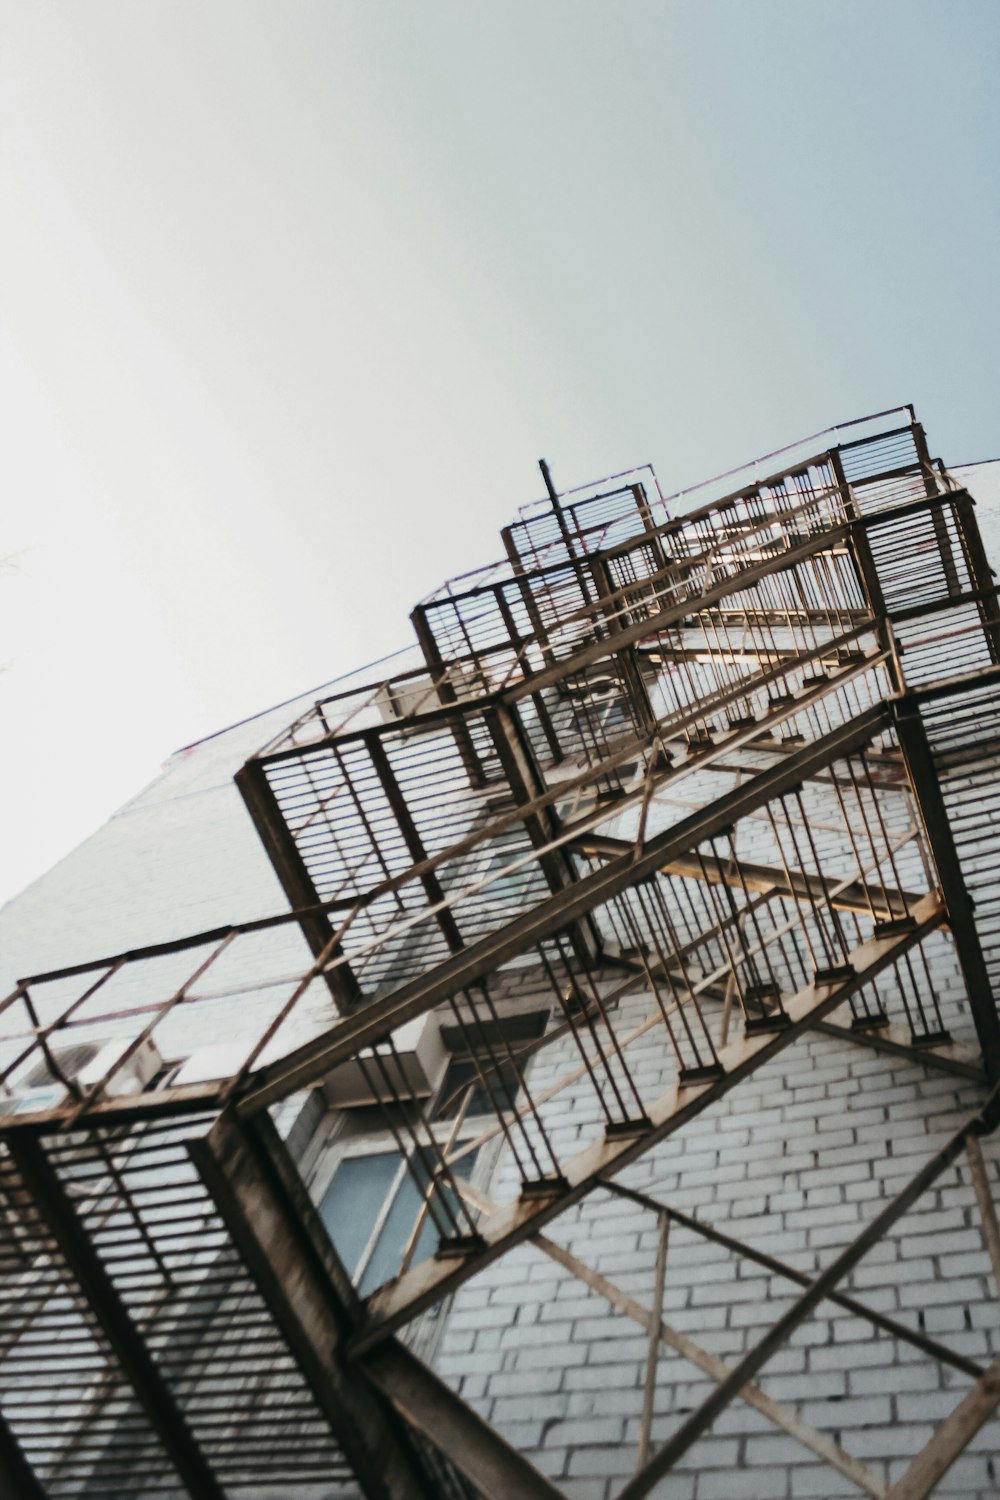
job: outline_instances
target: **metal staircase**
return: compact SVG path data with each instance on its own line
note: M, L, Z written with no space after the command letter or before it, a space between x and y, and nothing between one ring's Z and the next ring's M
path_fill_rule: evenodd
M526 508L503 534L506 560L446 585L413 611L424 666L318 702L242 768L236 781L294 910L290 914L23 981L5 1003L4 1084L41 1055L66 1097L45 1111L0 1120L9 1155L9 1277L51 1255L16 1208L26 1193L54 1236L67 1212L77 1224L67 1271L105 1332L129 1311L90 1267L104 1252L88 1206L43 1188L62 1142L145 1141L175 1119L210 1209L312 1395L306 1426L325 1416L369 1495L559 1493L395 1342L397 1332L527 1240L567 1262L543 1231L806 1034L824 1033L981 1082L984 1098L1000 1077L1000 907L990 833L1000 748L1000 612L970 498L930 456L911 409L883 414L709 486L703 503L680 513L643 471L567 496ZM407 1161L422 1206L402 1270L361 1303L327 1241L268 1116L349 1066L362 1078ZM114 1101L113 1072L86 1089L59 1067L59 1047L113 1013L116 1027L169 1053L188 1016L208 1010L232 1028L236 1058L223 1076ZM399 1029L433 1012L460 1037L491 1110L474 1140L444 1130L400 1057ZM226 1494L228 1469L198 1432L200 1387L173 1386L176 1426L156 1429L190 1492L201 1494L199 1462ZM111 1351L148 1410L170 1357L154 1304L144 1305ZM756 1370L751 1358L731 1371L704 1353L719 1388L700 1413L647 1462L625 1494L646 1495ZM868 1493L916 1497L927 1490L886 1489L832 1440L764 1404L768 1415ZM472 1189L461 1163L497 1140L515 1167L506 1194ZM136 1228L114 1244L140 1246L144 1204L118 1167L106 1188ZM374 1393L343 1421L331 1414L330 1381L347 1410L343 1371L364 1371ZM935 1163L929 1182L994 1124L993 1104ZM512 1040L503 1023L529 1006L550 1018L540 1039ZM343 1367L332 1374L308 1325L322 1305ZM849 1269L850 1256L803 1291L799 1317ZM944 991L936 977L946 949L961 968L965 994ZM577 1265L569 1267L632 1316L623 1292ZM548 1051L566 1062L540 1087L528 1063ZM34 1456L18 1407L3 1445ZM553 1102L573 1102L572 1140L553 1129ZM380 1421L388 1435L384 1468L370 1454ZM416 1254L422 1224L435 1227L435 1253ZM979 1195L987 1237L997 1234L991 1203ZM662 1319L639 1310L657 1346ZM70 1495L44 1472L39 1493ZM230 1412L225 1438L253 1419ZM195 1248L184 1238L179 1263L194 1266ZM893 1325L925 1352L933 1341Z

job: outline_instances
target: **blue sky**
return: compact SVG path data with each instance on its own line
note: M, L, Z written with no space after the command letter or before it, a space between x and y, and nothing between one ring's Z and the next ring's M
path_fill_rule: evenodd
M952 463L998 455L1000 10L993 0L602 0L360 0L72 5L0 0L0 397L2 408L0 550L20 557L0 591L5 722L0 900L41 871L143 783L172 748L407 642L407 608L444 577L497 555L496 529L541 489L534 463L545 454L563 487L650 460L671 490L850 416L913 400L935 451Z

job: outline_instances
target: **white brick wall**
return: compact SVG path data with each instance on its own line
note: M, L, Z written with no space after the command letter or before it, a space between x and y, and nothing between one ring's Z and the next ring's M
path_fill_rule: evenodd
M629 1170L622 1179L811 1274L826 1265L982 1100L977 1086L822 1036L796 1044ZM486 1270L458 1295L435 1363L441 1374L576 1500L611 1497L635 1469L647 1341L643 1331L536 1249L523 1246ZM970 1381L841 1309L825 1304L765 1366L758 1382L767 1395L789 1404L887 1480L897 1476ZM947 1174L864 1260L842 1289L982 1362L1000 1353L1000 1317L966 1168ZM714 1354L730 1361L751 1347L798 1291L793 1285L674 1225L669 1244L664 1320ZM658 1494L708 1500L719 1497L848 1496L859 1491L743 1402L731 1405ZM651 1298L657 1226L653 1213L600 1192L556 1223L550 1236L648 1306ZM659 1441L711 1390L711 1381L672 1351L661 1351L652 1438ZM989 1460L1000 1440L1000 1423L992 1423L941 1485L940 1493L981 1500L998 1492ZM558 1096L548 1107L555 1127L576 1133L582 1099L579 1088ZM541 1057L530 1081L541 1086L573 1060L564 1041ZM987 1158L1000 1197L1000 1149L987 1141ZM508 1164L495 1187L500 1198L517 1188Z

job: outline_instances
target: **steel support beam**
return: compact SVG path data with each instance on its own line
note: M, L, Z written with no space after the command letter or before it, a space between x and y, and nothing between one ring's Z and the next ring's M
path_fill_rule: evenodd
M539 467L543 477L562 540L566 550L568 560L571 564L579 561L581 556L585 558L587 554L586 545L578 546L579 537L575 538L567 523L566 515L550 473L547 463L544 459L539 459ZM591 600L585 577L580 569L580 585L586 601Z
M995 1293L1000 1299L1000 1223L991 1190L986 1166L978 1138L970 1135L967 1144L967 1157L980 1216L981 1228L991 1263Z
M6 1145L36 1212L53 1237L68 1270L102 1330L120 1366L192 1500L225 1500L224 1492L214 1476L170 1388L153 1359L77 1215L37 1136L6 1136Z
M1000 1017L974 919L973 903L967 889L927 735L917 703L908 698L897 700L893 706L897 732L948 911L948 918L968 994L971 1013L981 1048L988 1082L995 1083L1000 1077Z
M654 1297L650 1316L649 1337L644 1383L643 1402L638 1449L637 1466L640 1470L647 1463L651 1453L651 1435L655 1404L657 1368L660 1349L670 1218L666 1212L661 1212L657 1218L658 1234L657 1254L654 1275Z
M548 789L526 736L519 717L503 704L495 703L486 709L484 719L514 801L525 810L522 821L534 849L546 849L557 835L558 821L550 804L529 812ZM553 892L563 889L574 881L575 877L566 850L561 848L542 856L539 862Z
M6 1418L0 1411L0 1495L6 1500L46 1500L45 1493Z
M446 1455L449 1461L473 1486L483 1500L565 1500L561 1492L442 1381L399 1342L394 1339L365 1357L359 1367L405 1422Z
M739 875L730 866L731 862L707 854L699 859L692 855L681 855L662 865L659 872L722 884L766 894L793 897L798 900L825 902L841 910L867 914L874 910L879 920L890 920L901 915L920 899L920 893L900 891L861 881L843 882L827 877L762 865L741 859ZM570 841L570 847L607 858L614 858L632 852L634 844L627 840L595 833L585 834Z
M357 1295L268 1116L246 1125L224 1111L207 1136L190 1140L188 1150L231 1236L368 1500L434 1500L433 1493L393 1414L343 1361L342 1349L356 1317Z
M500 535L517 584L534 637L540 647L543 660L550 664L555 660L548 645L548 632L541 615L532 585L533 578L539 573L538 569L526 569L523 565L514 540L511 527L502 528Z
M949 596L953 596L960 592L955 553L942 510L935 507L931 511L933 528ZM923 426L915 421L913 425L914 444L921 467L925 492L930 499L940 495L939 479L934 470Z
M994 663L1000 662L1000 619L998 615L998 600L995 574L990 565L975 517L975 501L966 491L955 497L955 515L961 530L963 546L967 563L975 588L980 593L979 612L990 655Z
M929 1069L968 1079L981 1084L986 1080L979 1049L971 1045L949 1041L936 1041L931 1045L914 1045L909 1029L896 1024L858 1028L820 1020L809 1028L816 1033L890 1056L895 1056Z
M670 560L663 549L662 537L646 496L644 484L638 482L630 486L643 527L645 535L642 539L661 566L667 566Z
M905 680L887 610L881 583L864 521L859 516L859 523L852 527L849 540L849 551L870 611L876 617L878 638L887 654L887 666L895 692L905 690ZM839 456L836 452L833 456L835 469L846 503L854 514L858 514L856 503L852 500L844 476Z
M329 917L319 910L321 899L277 804L261 763L251 760L236 773L235 782L269 858L293 909L301 914L297 920L314 956L318 958L329 941L332 931ZM355 978L348 964L341 963L335 968L324 971L324 979L339 1009L347 1010L356 1002L359 992Z
M651 704L637 656L637 642L614 652L622 680L626 684L631 708L636 713L641 730L650 731L655 728L657 720ZM621 603L610 603L616 593L603 558L595 556L589 565L596 583L609 637L609 644L613 646L623 626L620 617Z
M427 854L403 792L400 788L379 732L366 734L364 743L383 792L414 866L426 866ZM454 952L462 948L463 942L456 922L436 873L428 868L420 879L429 902L436 910L436 919L449 949Z
M425 605L416 605L410 618L441 706L452 706L458 703L458 695L449 676L449 666L456 662L446 663L442 657L428 621ZM451 720L450 726L456 747L472 786L480 788L483 784L482 767L467 727L460 713Z
M497 703L486 711L486 723L515 802L526 809L545 793L546 787L519 717L505 705ZM550 849L558 831L558 819L549 804L523 816L523 826L534 849L551 851L540 855L538 862L550 890L555 894L572 886L576 879L568 851L562 847ZM575 953L582 964L589 967L598 960L601 939L589 916L582 916L571 928L571 937Z

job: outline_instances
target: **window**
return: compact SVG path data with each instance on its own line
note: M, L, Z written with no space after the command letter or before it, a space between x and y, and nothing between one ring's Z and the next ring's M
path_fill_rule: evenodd
M426 1208L427 1166L417 1150L404 1152L385 1123L384 1113L353 1110L340 1116L349 1129L323 1156L313 1183L319 1194L319 1213L333 1244L362 1296L434 1253L441 1241L441 1225L455 1217L462 1233L469 1227L452 1188L445 1187L436 1194L437 1214ZM452 1054L441 1085L426 1115L436 1139L461 1153L449 1164L455 1176L485 1190L500 1142L460 1152L463 1140L471 1143L498 1110L508 1111L516 1100L532 1045L544 1032L549 1012L537 1011L476 1027L479 1060L468 1051L471 1032L460 1027L442 1028L442 1038ZM350 1132L364 1123L363 1116L380 1127L365 1134ZM324 1166L329 1168L332 1158L332 1172L323 1187ZM456 1133L456 1117L465 1109Z
M496 1022L482 1022L474 1028L442 1027L442 1039L452 1055L433 1108L433 1119L450 1119L462 1108L464 1091L471 1086L472 1093L466 1108L466 1116L489 1115L514 1107L535 1042L543 1036L549 1016L548 1009L504 1018ZM470 1043L476 1046L475 1055L470 1049Z
M512 868L519 859L523 860L527 851L522 848L493 849L478 874L480 879L490 879L485 891L487 899L500 902L513 902L522 897L525 880L531 881L534 866L526 865L521 869ZM536 879L534 885L544 889ZM509 874L500 873L509 869Z
M320 1203L320 1215L336 1249L363 1297L399 1272L416 1231L417 1238L407 1261L415 1265L435 1252L441 1236L434 1215L423 1206L427 1175L418 1154L407 1160L397 1148L343 1156ZM454 1164L455 1174L470 1181L477 1156L471 1151ZM454 1209L453 1194L448 1190L444 1195Z
M513 915L515 911L544 897L548 892L547 882L532 852L526 829L514 826L492 836L461 857L442 865L440 875L444 888L452 893L487 881L465 904L459 904L459 920L469 921L468 907L471 902L479 912L488 914L490 925Z
M521 1074L516 1058L514 1062L504 1059L484 1067L478 1066L471 1056L454 1057L448 1067L443 1084L434 1107L434 1118L444 1120L453 1119L464 1106L467 1117L509 1110L513 1107L520 1090ZM465 1095L471 1086L472 1091L470 1100L465 1105Z

